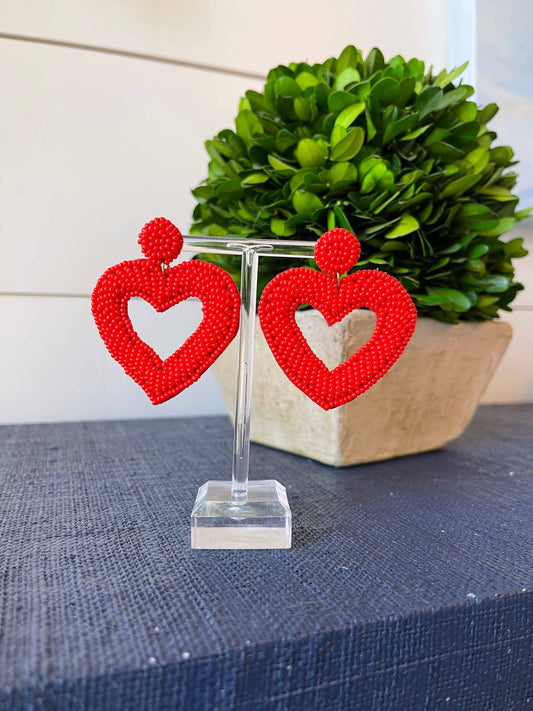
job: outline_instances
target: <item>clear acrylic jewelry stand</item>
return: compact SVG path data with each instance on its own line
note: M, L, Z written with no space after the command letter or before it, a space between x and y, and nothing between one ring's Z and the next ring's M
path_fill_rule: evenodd
M200 486L191 516L191 547L198 549L275 549L291 547L291 514L284 485L273 479L249 481L250 431L254 341L258 266L260 257L313 258L315 242L271 240L264 239L258 240L223 237L201 237L185 236L183 251L241 255L241 301L238 368L236 396L232 481L211 480Z

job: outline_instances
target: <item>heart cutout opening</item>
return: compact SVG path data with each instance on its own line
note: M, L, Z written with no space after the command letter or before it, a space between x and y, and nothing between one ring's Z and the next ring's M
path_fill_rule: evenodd
M310 319L306 316L310 310L301 310L296 312L296 323L304 338L313 352L326 366L331 371L349 358L370 340L376 328L376 314L367 308L355 309L344 317L341 321L329 326L325 318L318 310L314 309L314 318Z
M152 348L162 360L166 360L170 356L185 343L198 327L203 317L201 300L194 298L186 299L162 312L158 312L150 303L140 297L131 297L127 303L128 316L139 338Z

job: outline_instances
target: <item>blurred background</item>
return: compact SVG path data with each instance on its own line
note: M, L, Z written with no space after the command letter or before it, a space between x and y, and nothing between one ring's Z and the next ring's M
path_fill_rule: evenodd
M239 99L247 89L261 90L268 69L280 63L324 61L352 43L366 52L378 45L388 59L396 54L420 58L437 71L471 62L462 80L475 85L477 103L498 102L501 111L491 123L501 143L512 145L519 161L521 208L533 205L533 51L529 42L533 32L533 7L529 0L372 0L302 0L258 2L247 0L25 0L17 3L0 0L0 63L2 156L0 169L0 423L213 414L226 412L211 372L174 400L154 408L142 391L107 354L90 314L90 293L101 272L117 262L141 257L136 236L146 221L164 215L187 234L194 202L189 192L206 176L208 162L203 143L224 127L232 127ZM533 401L533 258L532 254L517 261L517 278L526 285L505 319L513 325L514 339L483 399L486 403ZM159 317L141 301L132 312L136 329L164 358L185 340L201 317L200 305L189 301ZM527 249L533 250L532 219L519 225Z

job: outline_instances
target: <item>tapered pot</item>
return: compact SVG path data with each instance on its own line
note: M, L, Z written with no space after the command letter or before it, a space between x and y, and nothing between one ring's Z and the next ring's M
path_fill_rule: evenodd
M481 397L507 347L512 335L511 325L500 321L445 324L426 318L418 318L414 335L402 355L382 379L361 396L334 410L324 411L291 383L273 358L257 322L255 346L251 436L253 441L308 457L332 466L342 466L381 460L439 448L462 434L471 420ZM371 337L375 322L374 313L357 310L332 327L328 327L323 317L315 309L296 313L298 324L315 353L331 368L346 360ZM238 338L212 366L230 414L234 414Z

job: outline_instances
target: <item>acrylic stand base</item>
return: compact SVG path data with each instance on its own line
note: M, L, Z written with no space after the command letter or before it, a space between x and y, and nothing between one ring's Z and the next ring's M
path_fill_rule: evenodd
M191 517L191 547L195 549L286 549L291 547L291 514L287 499L285 487L275 480L257 480L248 482L247 496L240 501L232 493L232 481L209 481L199 488L196 500Z

